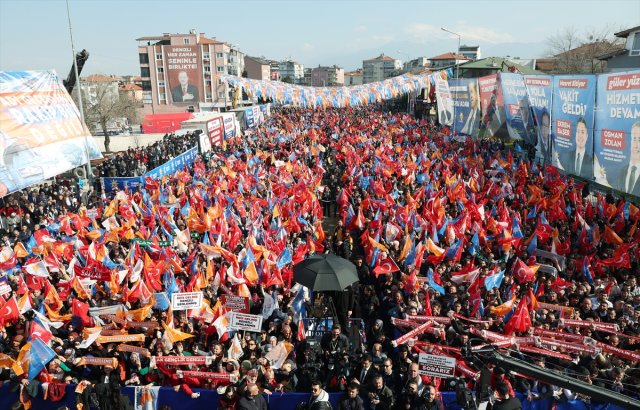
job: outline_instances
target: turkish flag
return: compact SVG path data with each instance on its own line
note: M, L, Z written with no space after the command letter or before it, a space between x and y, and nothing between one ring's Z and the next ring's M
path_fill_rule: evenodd
M527 307L527 303L522 299L513 315L507 323L505 327L505 335L510 335L514 332L524 332L533 326L529 315L529 311Z
M518 258L516 262L513 267L512 272L513 275L518 281L521 284L533 281L537 269L533 269L525 264L523 261Z
M31 326L30 333L31 338L34 339L39 337L43 342L48 344L50 340L53 336L51 331L50 331L40 324L38 320L34 320Z
M390 273L395 272L400 270L396 263L394 262L392 258L388 257L386 259L380 262L378 266L376 266L373 270L376 275L376 277L382 274Z
M4 326L5 323L13 320L17 320L20 315L20 310L17 303L15 297L11 297L11 298L0 310L0 326Z
M600 261L601 265L607 266L631 268L630 262L630 258L629 254L625 252L623 255L603 260Z
M72 314L79 317L82 321L83 325L86 326L90 325L92 319L88 315L89 305L78 300L79 299L74 299L72 305Z

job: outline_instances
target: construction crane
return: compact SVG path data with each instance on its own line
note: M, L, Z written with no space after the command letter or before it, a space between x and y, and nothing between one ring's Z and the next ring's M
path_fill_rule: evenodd
M71 94L74 87L78 79L76 77L74 68L74 64L72 63L70 71L68 76L66 80L63 80L63 84L68 93ZM78 77L82 70L84 65L89 58L89 54L84 48L82 51L76 54L76 59L78 71Z

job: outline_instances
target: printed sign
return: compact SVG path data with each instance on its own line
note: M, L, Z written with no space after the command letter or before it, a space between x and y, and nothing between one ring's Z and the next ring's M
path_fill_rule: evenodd
M211 146L218 146L222 144L223 128L222 117L217 117L212 119L207 122L207 130L210 140Z
M87 128L86 133L89 146L86 147L83 128L79 112L71 97L66 91L54 70L47 71L0 71L0 166L0 197L86 164L88 149L91 159L102 158L101 152Z
M1 278L0 279L0 295L4 295L12 291L11 287L8 282L8 280L6 276L5 276Z
M594 176L597 183L637 196L640 191L640 184L638 180L640 164L640 70L631 72L604 74L598 76L594 137Z
M182 293L172 293L172 310L176 311L179 310L200 309L202 306L202 292L186 292Z
M134 238L133 241L138 242L139 247L140 246L153 246L154 244L152 240L147 240L138 238ZM168 241L157 241L158 245L161 246L170 246L172 242Z
M243 313L249 313L249 298L247 297L222 294L221 299L223 306L229 310L236 312Z
M449 88L447 80L441 78L441 76L436 76L435 81L437 104L438 116L439 120L442 125L452 125L454 120L453 115L453 102Z
M169 92L169 97L174 104L194 104L202 101L202 82L200 50L200 45L184 45L174 46L166 45L163 46L165 57L164 74Z
M489 134L488 137L493 136L498 138L505 139L510 137L507 126L506 119L507 119L504 106L503 95L497 73L489 76L482 77L478 79L482 111L482 120Z
M480 107L480 98L478 90L477 79L449 79L449 86L452 95L456 113L455 116L454 131L459 134L477 136L478 134L482 114Z
M253 332L260 332L262 325L263 319L261 315L253 315L235 312L231 312L231 319L228 328L232 330L241 330Z
M521 74L509 73L500 73L500 79L502 90L504 103L508 110L506 111L507 119L507 128L510 135L513 139L521 139L532 145L536 145L537 141L533 118L531 111L524 79Z
M456 362L455 358L449 357L426 354L419 354L418 371L419 375L425 375L435 377L441 377L445 378L450 377L454 377L455 373Z
M531 75L524 76L530 105L533 112L535 123L537 127L537 154L544 159L544 165L551 164L554 153L554 144L551 135L551 109L553 76L541 75L537 76Z

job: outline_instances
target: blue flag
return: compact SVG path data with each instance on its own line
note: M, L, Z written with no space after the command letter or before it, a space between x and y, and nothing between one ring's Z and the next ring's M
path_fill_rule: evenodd
M287 246L280 255L277 261L277 265L279 269L283 269L287 264L292 263L292 258L289 250Z
M502 271L493 275L486 277L485 278L485 288L489 291L495 288L499 288L500 287L503 280L504 274L504 270L502 270Z
M30 358L28 376L29 381L33 380L52 359L56 357L56 353L39 338L35 338L31 343L30 352Z
M436 283L433 270L430 267L427 275L429 279L429 285L435 290L437 291L442 295L446 294L444 288Z

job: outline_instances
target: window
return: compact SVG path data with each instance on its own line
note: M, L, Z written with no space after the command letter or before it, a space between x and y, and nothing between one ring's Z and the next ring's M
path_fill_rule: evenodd
M149 62L149 60L148 53L140 53L139 55L140 63L143 64L148 64Z
M205 65L207 66L204 66L204 70L205 72L209 72L211 71L211 67L209 65Z
M141 67L141 77L146 78L150 77L150 71L149 67Z
M152 89L151 85L151 81L142 81L142 84L141 84L143 91L151 91Z
M220 79L218 79L217 84L219 85L223 85L224 84L222 80Z
M634 34L634 37L630 53L629 55L631 56L635 56L640 55L640 31Z
M212 99L212 93L208 92L206 94L205 92L206 99Z
M216 57L219 58L224 58L224 53L222 52L218 52L217 54L216 52Z
M161 87L165 87L165 81L163 80L159 80L158 82L158 86Z
M143 103L146 104L152 104L152 95L150 94L143 94Z
M163 58L162 53L156 53L156 60L162 60Z
M208 52L203 52L203 59L210 59L210 53Z
M225 97L225 96L224 92L218 92L218 98L220 99L224 99Z
M217 71L220 72L225 72L225 67L223 66L217 66Z
M209 86L210 88L211 84L211 80L205 80L205 86Z
M188 38L184 38L183 40L183 44L188 45L190 44L190 39Z
M157 72L159 73L163 73L164 71L163 72L163 67L159 66L157 68Z
M164 93L160 93L159 96L159 100L161 101L165 101L166 99L166 94Z

